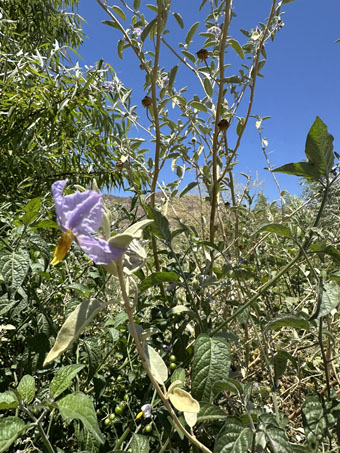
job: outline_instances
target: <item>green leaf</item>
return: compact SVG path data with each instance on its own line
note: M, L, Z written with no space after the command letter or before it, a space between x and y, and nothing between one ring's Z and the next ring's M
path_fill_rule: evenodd
M117 25L115 21L105 20L103 20L102 23L117 29L120 30L120 28L118 24Z
M133 8L136 10L138 10L140 6L140 0L134 0L133 4Z
M149 453L149 449L150 449L149 445L149 441L147 437L139 434L133 434L131 445L131 450L135 453Z
M269 330L278 329L282 327L291 327L297 329L301 329L308 330L309 328L309 321L306 319L304 317L292 314L284 314L286 315L281 315L279 316L267 323L264 330L265 332Z
M211 421L211 422L219 420L224 420L228 418L228 415L220 408L219 407L212 404L205 403L201 403L200 407L200 411L198 414L197 422L207 422Z
M71 385L72 380L84 367L84 365L77 364L73 364L64 367L58 370L58 371L52 380L50 384L50 396L53 398L57 398L65 390Z
M24 249L19 249L13 252L3 249L0 256L0 272L6 284L14 291L16 291L20 287L26 276L29 269L30 261L29 253Z
M166 365L160 355L150 345L146 345L144 349L145 355L152 374L155 379L159 384L164 385L164 383L168 377L168 370Z
M282 166L271 171L279 172L291 175L299 176L303 177L308 181L318 181L320 177L320 173L318 171L315 166L308 162L299 162L295 163L290 163Z
M271 446L270 451L278 452L283 453L293 453L293 445L289 443L286 435L284 430L279 426L274 416L270 414L265 414L260 417L259 424L259 431L264 433L268 444Z
M178 69L179 65L176 65L170 70L169 75L168 89L171 89L174 83L175 79Z
M173 372L171 376L171 383L175 382L176 381L181 381L183 387L185 383L185 371L183 368L179 367L173 371Z
M0 393L0 410L5 410L12 409L17 407L19 403L17 398L14 392L12 391L5 391L7 392Z
M204 87L206 94L210 97L212 97L213 93L213 88L209 79L207 78L206 77L203 81Z
M309 162L314 165L318 172L323 176L327 176L331 170L334 164L333 143L334 138L328 133L327 127L319 117L316 118L311 128L308 133L306 141L305 152Z
M213 453L244 453L250 450L252 443L253 434L250 428L246 427L237 419L233 417L231 417L226 420L224 425L220 432L218 433L214 447Z
M193 188L196 186L197 186L198 182L192 182L190 183L183 189L179 195L179 198L183 197L186 193L187 193Z
M280 350L275 354L273 359L274 365L274 377L276 383L280 377L285 373L287 367L288 359L285 353L285 351Z
M146 207L149 217L151 217L154 221L154 222L151 226L151 230L155 235L169 243L171 242L171 232L169 226L169 222L165 216L160 212L158 210L154 209L149 206Z
M238 394L243 394L243 389L242 384L237 381L237 380L230 378L224 378L224 380L215 382L213 388L213 392L214 396L221 392L225 392L226 391Z
M118 40L117 49L117 53L120 59L123 59L124 40L120 39L122 40Z
M25 430L26 426L24 422L19 418L14 416L10 416L12 417L0 418L0 453L7 451L9 447L13 444L19 435Z
M340 301L340 288L338 284L333 281L323 284L323 289L321 297L321 302L318 314L317 313L317 318L320 318L326 316L334 310L338 305Z
M302 406L302 418L303 424L307 437L308 441L312 444L317 442L318 437L322 439L326 432L327 427L331 422L330 418L330 414L327 414L326 408L321 401L320 396L316 394L312 394L306 396Z
M147 277L147 278L143 280L139 287L140 292L144 292L145 291L151 287L155 286L161 283L168 282L174 282L178 281L178 276L176 273L172 272L155 272Z
M243 59L244 59L244 53L242 48L238 41L234 39L228 39L228 42L238 55Z
M189 51L183 50L182 49L182 54L186 57L193 63L197 62L196 61L196 58L194 54L190 53Z
M188 104L192 107L200 111L207 112L207 108L206 107L203 103L196 101L192 101ZM196 182L195 185L197 184Z
M126 21L126 17L125 14L121 8L115 5L111 7L120 18L124 21Z
M77 306L77 307L69 316L61 328L58 334L54 345L48 354L44 362L43 366L45 366L61 355L65 350L69 348L78 337L84 328L89 324L96 314L104 308L107 304L103 304L98 300L87 299Z
M184 27L184 23L182 17L179 13L175 12L174 11L173 15L180 27L181 28L183 29Z
M197 338L195 343L193 364L192 367L192 394L194 398L200 401L204 401L209 402L213 394L213 387L216 381L223 381L228 377L230 365L230 348L228 342L222 337L218 336L210 337L206 334L200 334Z
M38 217L40 208L41 208L41 197L37 197L33 199L24 207L25 215L19 219L27 226L33 222Z
M187 34L185 39L185 43L188 47L190 45L199 25L199 22L197 22L192 25Z
M271 223L262 226L257 230L255 234L265 231L267 232L271 232L285 237L291 237L291 232L288 226L286 225L275 223Z
M81 420L85 427L100 443L104 443L104 438L100 431L98 424L95 410L92 402L90 398L86 395L80 392L76 392L68 395L56 402L60 412L62 416L65 420L72 420L77 419Z
M36 388L35 387L35 382L34 378L30 375L24 375L21 380L17 388L17 390L19 393L23 401L30 404L33 400L35 395Z
M141 35L141 39L143 42L154 27L155 27L157 23L157 19L156 18L149 22L149 23L144 29Z

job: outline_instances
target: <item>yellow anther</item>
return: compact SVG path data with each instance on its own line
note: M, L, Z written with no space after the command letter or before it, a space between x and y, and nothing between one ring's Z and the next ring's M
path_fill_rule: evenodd
M55 250L53 259L51 263L51 265L55 265L57 264L64 258L71 246L72 242L75 238L74 234L69 230L63 234L59 240Z

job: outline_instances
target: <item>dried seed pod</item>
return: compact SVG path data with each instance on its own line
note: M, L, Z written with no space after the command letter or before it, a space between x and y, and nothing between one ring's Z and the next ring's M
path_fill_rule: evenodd
M143 106L145 107L149 107L152 103L152 99L148 96L146 95L142 100L142 102L141 100Z
M225 119L223 119L218 122L218 127L220 131L226 131L228 129L229 125L229 121Z
M209 55L207 50L203 48L201 49L197 52L196 53L197 57L201 60L206 60L208 58L208 54Z

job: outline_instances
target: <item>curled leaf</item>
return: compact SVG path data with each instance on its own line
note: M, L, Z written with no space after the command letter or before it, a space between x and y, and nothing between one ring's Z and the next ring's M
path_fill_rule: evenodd
M199 402L193 398L190 394L184 390L179 388L175 388L171 393L168 393L168 396L173 406L178 410L184 412L197 414L199 412L200 408Z

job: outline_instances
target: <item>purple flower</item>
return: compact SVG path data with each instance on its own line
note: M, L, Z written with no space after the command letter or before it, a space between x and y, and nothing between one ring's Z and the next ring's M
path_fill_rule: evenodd
M165 87L167 86L169 82L169 78L167 74L163 76L161 80L162 80L162 86Z
M134 28L132 31L132 35L133 33L134 37L138 37L142 34L143 30L140 28Z
M221 32L221 29L217 26L213 26L211 27L206 31L215 35L215 38L218 38Z
M115 86L114 82L110 81L107 81L109 82L105 82L107 83L105 84L108 91L110 92L114 92L115 90Z
M119 248L109 244L104 240L94 237L92 234L98 230L102 224L103 212L102 196L95 191L89 190L82 192L78 191L71 195L62 196L62 192L68 180L56 181L52 186L52 192L54 201L58 224L63 233L56 247L51 265L54 265L60 262L65 256L73 241L76 241L83 251L97 264L106 265L120 258L126 249Z

